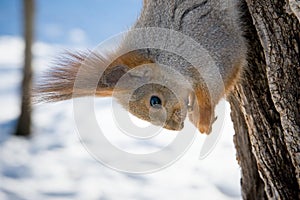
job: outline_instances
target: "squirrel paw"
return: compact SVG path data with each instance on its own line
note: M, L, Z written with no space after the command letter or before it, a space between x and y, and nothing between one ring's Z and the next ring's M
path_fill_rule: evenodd
M214 112L210 108L208 109L201 109L200 113L198 112L194 111L190 113L189 114L189 119L198 129L201 133L203 133L210 134L210 133L212 129L212 124L216 121L217 117L214 117ZM199 115L200 114L200 117Z

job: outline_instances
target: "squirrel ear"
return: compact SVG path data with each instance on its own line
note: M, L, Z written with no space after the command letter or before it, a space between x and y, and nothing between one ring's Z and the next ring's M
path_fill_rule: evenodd
M135 82L146 83L153 79L154 72L152 67L148 65L144 65L134 68L127 72L128 75L130 79L134 80Z
M125 78L127 82L133 83L140 80L147 78L148 75L147 70L149 71L149 69L143 69L148 67L143 67L143 66L148 63L152 63L153 62L143 56L134 51L126 54L116 59L104 72L101 79L100 78L99 87L102 88L114 88L122 76L126 74ZM124 83L122 84L129 85L125 83Z
M105 86L110 88L114 87L119 80L129 69L126 65L117 65L113 67L112 67L105 71L102 77L101 83L105 85Z
M124 90L126 91L131 89L135 87L133 86L143 85L147 83L152 79L153 75L152 69L145 66L141 66L130 69L128 67L124 66L116 66L103 76L103 80L101 81L104 85L104 88L102 85L102 88L106 90L112 88L112 89L116 89L116 91L120 90Z

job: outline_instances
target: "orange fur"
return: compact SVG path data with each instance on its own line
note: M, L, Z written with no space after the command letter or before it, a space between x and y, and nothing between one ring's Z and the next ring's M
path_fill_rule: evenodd
M105 69L110 59L105 59L105 56L104 56L89 51L85 52L81 52L73 53L67 52L63 57L58 59L57 66L50 71L45 75L43 79L33 90L33 103L46 102L53 102L65 100L72 98L74 85L78 72L81 67L84 67L83 72L83 76L86 76L86 83L87 87L76 91L76 97L89 96L92 94L94 89L88 86L89 85L88 80L89 82L91 76L96 76L100 70L104 71L103 75L100 79L98 85L94 94L97 96L104 97L111 96L114 88L109 85L114 85L115 83L104 84L101 80L107 78L104 76L110 76L111 80L117 81L122 74L116 77L116 75L110 73L115 67L119 66L123 66L129 68L133 68L139 65L151 62L150 60L143 57L136 52L130 52L118 58L114 61ZM113 55L109 55L108 57L113 57Z

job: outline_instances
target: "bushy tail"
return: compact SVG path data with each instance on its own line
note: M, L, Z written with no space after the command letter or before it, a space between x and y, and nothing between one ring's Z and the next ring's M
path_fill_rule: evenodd
M95 95L101 97L111 96L115 85L122 76L131 68L133 68L141 64L151 62L150 60L145 58L136 52L130 52L119 57L118 58L116 53L111 53L107 55L101 55L103 54L87 51L86 52L66 53L56 62L56 66L51 69L46 73L43 76L33 90L33 103L50 102L56 102L70 99L74 97L90 96ZM75 82L79 83L76 87L76 94L74 91ZM97 86L94 82L98 82Z
M106 59L103 57L87 51L88 52L80 52L72 53L68 52L64 54L61 58L57 59L56 66L51 69L47 72L40 78L38 82L33 88L33 103L50 102L54 102L66 100L73 98L74 85L78 72L80 68L88 57L89 61L89 65L84 64L85 69L83 74L87 81L99 71L106 63ZM88 86L90 84L86 84L86 87L76 91L76 97L85 96L90 95L95 89ZM105 91L102 86L97 87L96 94L100 96L110 96L112 92L112 88L105 87Z

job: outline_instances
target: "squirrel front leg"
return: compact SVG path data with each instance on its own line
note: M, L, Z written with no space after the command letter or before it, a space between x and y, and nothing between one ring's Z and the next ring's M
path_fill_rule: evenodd
M189 119L198 129L201 133L204 133L209 134L211 131L212 125L215 120L214 113L214 108L215 106L211 100L208 91L207 91L201 87L195 89L195 92L192 98L194 98L192 105L190 105L190 109L188 115Z

